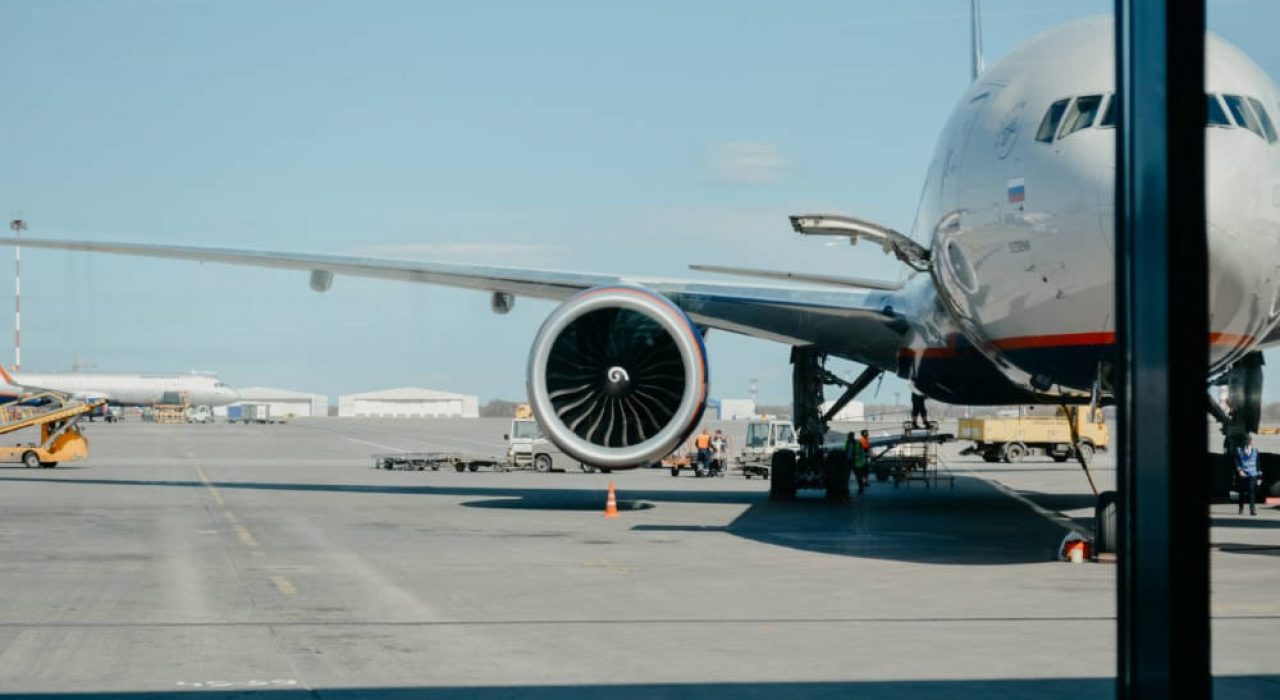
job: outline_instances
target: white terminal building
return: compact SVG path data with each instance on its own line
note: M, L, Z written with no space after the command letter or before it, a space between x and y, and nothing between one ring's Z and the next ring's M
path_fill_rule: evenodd
M339 417L444 417L475 418L479 417L479 397L414 387L404 387L339 396L338 413Z
M269 405L270 416L276 419L311 417L322 417L328 415L328 397L324 395L267 387L238 388L239 400L231 405L242 405L246 403L263 404ZM214 415L225 418L227 412L227 406L214 408Z
M757 414L756 404L754 400L749 398L744 399L738 398L714 398L707 401L707 408L704 417L711 420L736 420L746 421L755 418Z
M863 402L854 400L845 405L832 419L833 422L860 422L865 420L865 406ZM834 405L834 401L827 401L822 404L821 408L824 413L829 410Z

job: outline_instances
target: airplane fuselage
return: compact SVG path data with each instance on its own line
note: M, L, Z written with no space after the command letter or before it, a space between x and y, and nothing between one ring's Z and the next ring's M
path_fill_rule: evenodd
M21 372L12 374L14 381L20 385L56 390L87 399L106 399L111 405L128 406L147 406L168 402L183 402L193 405L219 406L228 404L238 399L238 393L213 376L202 374L135 374L59 372L47 373Z
M1101 18L1072 23L1035 38L983 74L964 95L943 132L928 173L912 236L932 248L933 270L912 280L906 295L922 310L899 371L935 398L969 403L1006 403L1088 393L1114 348L1114 244L1115 116L1108 109L1115 99L1111 19ZM1211 35L1208 40L1206 89L1210 103L1207 148L1211 372L1219 372L1251 350L1274 328L1280 313L1280 151L1273 120L1280 117L1280 93L1265 73L1238 49ZM1189 269L1187 284L1205 283L1203 275Z

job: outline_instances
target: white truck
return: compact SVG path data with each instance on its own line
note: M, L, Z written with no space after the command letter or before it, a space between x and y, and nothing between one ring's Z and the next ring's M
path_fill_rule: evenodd
M211 408L205 405L187 407L187 423L197 423L204 424L213 422L213 413Z
M592 472L595 468L581 464L563 452L546 438L542 430L535 419L531 417L518 417L512 420L510 432L504 438L508 444L507 453L507 467L513 470L532 469L539 472L566 471L576 466L583 471Z
M789 421L780 420L754 421L748 424L746 437L738 461L744 476L749 479L753 476L759 476L765 479L769 478L773 455L779 450L799 451L800 447L795 429Z

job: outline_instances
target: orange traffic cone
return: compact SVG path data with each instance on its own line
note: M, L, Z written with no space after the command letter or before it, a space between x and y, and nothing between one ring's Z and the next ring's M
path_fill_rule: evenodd
M614 484L611 480L609 484L605 513L605 518L614 518L618 517L618 511Z

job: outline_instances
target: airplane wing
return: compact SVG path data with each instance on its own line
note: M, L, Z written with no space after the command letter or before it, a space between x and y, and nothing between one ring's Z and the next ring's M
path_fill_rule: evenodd
M636 284L666 295L687 312L695 324L794 345L816 345L829 353L886 369L893 369L909 323L899 310L902 305L892 290L817 289L812 287L750 286L654 278L454 264L393 259L165 245L0 237L0 244L41 248L311 271L313 289L326 290L335 274L440 285L560 301L588 288L613 284Z

